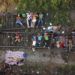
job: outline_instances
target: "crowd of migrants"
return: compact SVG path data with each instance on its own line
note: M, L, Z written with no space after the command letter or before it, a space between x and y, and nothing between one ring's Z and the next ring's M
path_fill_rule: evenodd
M27 13L26 22L23 20L20 14L17 15L16 20L16 26L26 27L30 29L30 28L34 29L32 28L39 28L37 29L41 28L41 30L39 32L35 33L35 32L31 35L30 40L31 38L31 44L32 48L41 47L47 48L46 47L50 49L53 48L57 48L55 47L60 48L65 48L67 45L68 43L71 49L72 47L72 36L68 37L66 36L65 38L65 32L66 31L62 30L62 25L60 24L56 25L52 25L52 23L49 23L51 24L47 27L44 26L45 21L44 20L43 16L45 16L41 13L35 13L29 12ZM20 32L20 31L15 32L17 33L12 33L15 35L9 35L7 36L10 41L11 39L11 45L13 45L15 41L15 45L18 43L19 43L23 42L25 37L22 36L25 36L21 33ZM13 75L9 73L9 70L12 74L13 73L17 70L14 70L14 67L10 65L5 64L3 70L1 71L5 70L6 71L2 73L8 73L6 74L2 74L5 75ZM13 74L16 75L23 75L21 74ZM13 67L13 72L11 68L11 67ZM28 42L30 42L29 39ZM25 26L26 25L28 26Z
M70 38L70 41L68 41L68 37L66 37L64 36L64 32L63 30L60 34L60 29L61 31L62 27L60 24L54 26L53 27L51 23L46 29L44 25L45 22L43 13L37 13L29 12L25 14L27 15L26 18L26 22L27 28L42 28L42 33L41 31L36 34L35 35L35 31L32 35L32 39L31 37L32 41L32 46L35 47L46 47L51 48L55 47L60 48L65 48L68 42L69 42L71 43L70 46L72 46L72 38ZM24 27L24 23L19 14L16 19L16 24L21 26ZM17 35L16 40L14 40L20 42L19 37L21 37Z
M65 33L65 29L66 28L62 29L63 26L60 24L53 25L52 23L51 23L46 26L45 25L46 21L45 23L46 18L45 18L43 13L39 13L31 12L29 11L28 13L24 14L17 14L16 17L16 21L15 22L17 27L21 27L31 29L33 30L34 28L35 30L30 37L31 41L32 41L31 45L33 46L31 47L42 47L55 48L53 47L61 48L65 48L67 45L68 43L72 49L72 38L71 34L69 39L67 36L65 36L66 31ZM15 41L15 45L18 43L23 42L25 38L23 34L21 33L20 32L20 31L15 32L17 33L13 33L13 35L6 36L8 37L8 39L12 40L10 44L11 45L13 45ZM40 30L36 33L35 33L38 28ZM48 14L45 15L48 17ZM28 41L30 42L29 39Z
M27 23L27 28L42 27L44 23L44 20L43 20L43 14L42 13L33 13L33 12L28 12L28 13L26 13L26 23ZM16 18L16 24L21 26L24 27L24 22L21 17L22 17L22 15L18 14ZM24 15L23 16L24 16Z
M26 18L27 22L27 27L30 28L39 27L37 28L41 27L42 31L40 31L36 33L35 32L33 33L32 34L30 39L32 40L32 47L46 47L51 48L56 47L61 48L59 47L64 48L66 44L66 43L64 35L64 31L61 36L60 34L62 33L59 33L61 29L61 25L60 24L55 26L51 26L53 25L51 23L47 28L44 26L43 25L44 21L43 23L43 14L39 14L39 16L38 18L38 14L37 16L34 12L34 14L32 13L27 13L27 20ZM14 37L15 43L16 45L17 41L19 44L22 40L23 42L23 38L24 39L22 34L20 32L16 32L15 37L14 35L15 39ZM22 21L21 22L21 18L19 14L16 21L17 26L18 25L19 27L19 25L23 27L24 27L24 25ZM7 37L10 38L10 36Z
M52 48L56 46L56 47L60 48L58 47L64 48L65 44L64 43L64 36L58 36L58 34L51 32L45 32L43 33L39 33L36 35L37 34L33 34L32 39L32 45L36 47L41 47L41 46L50 48L51 46Z

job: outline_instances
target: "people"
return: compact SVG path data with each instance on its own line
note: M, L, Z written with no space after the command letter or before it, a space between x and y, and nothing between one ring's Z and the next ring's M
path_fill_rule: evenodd
M19 13L16 17L16 22L17 26L21 25L19 26L24 27L23 22L22 24L22 19L21 18Z
M28 11L30 12L26 13L27 15L26 21L27 23L27 28L31 28L32 16L32 12Z
M41 47L43 42L43 37L41 33L38 33L37 36L37 44L36 42L37 46L37 47Z
M32 36L32 47L33 53L35 51L36 43L36 35L34 33Z
M72 35L70 32L67 38L68 40L67 39L68 48L68 52L70 52L71 51L73 46Z
M38 27L42 27L44 22L43 21L43 15L44 17L43 13L39 13L39 18L38 23Z
M27 33L27 36L29 36L29 33L31 35L33 33L37 32L36 37L36 41L35 39L33 40L32 41L33 42L28 44L35 46L35 47L39 46L37 47L42 47L41 43L42 45L43 43L45 47L52 46L52 48L56 46L55 45L57 46L55 47L60 47L56 45L58 44L59 46L59 43L61 48L64 48L64 41L62 40L60 40L60 36L62 36L60 34L64 33L62 34L66 33L62 31L64 31L64 27L62 30L62 25L60 24L56 24L56 25L51 22L48 22L50 23L46 26L43 26L44 29L38 27L43 25L43 18L45 18L43 13L41 12L36 12L28 11L25 16L24 20L26 20L27 24L27 28L20 30L22 29L18 30L19 32L22 31ZM16 25L18 26L22 26L23 27L24 26L22 21L22 17L21 14L17 14L16 18L15 16L16 21ZM17 30L15 30L16 34L15 33L15 43L18 43L16 42L20 43L22 41L22 37L20 33L17 33ZM72 40L70 39L68 39L68 45L71 49L72 47ZM30 42L29 39L31 40L32 38L33 37L29 37L27 39L28 41L26 42ZM8 40L9 38L10 40L9 39L10 43L11 41L10 42L11 39L10 36L8 36ZM12 35L13 36L12 38L12 41L14 36ZM2 34L2 30L0 33ZM13 43L10 45L13 45L14 41ZM14 30L13 31L14 33ZM49 35L50 34L52 35Z
M15 43L18 43L16 42L20 43L22 41L22 37L21 33L17 32L15 35Z
M44 33L44 47L49 47L50 45L49 39L49 35L46 31L46 33Z

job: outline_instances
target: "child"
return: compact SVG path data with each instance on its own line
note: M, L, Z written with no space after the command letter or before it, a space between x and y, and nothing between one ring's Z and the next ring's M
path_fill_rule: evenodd
M32 47L33 53L35 50L34 46L35 48L36 46L36 35L33 35L32 38Z

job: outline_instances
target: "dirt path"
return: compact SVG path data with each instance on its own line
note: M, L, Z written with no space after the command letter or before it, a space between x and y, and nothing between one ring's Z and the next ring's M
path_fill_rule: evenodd
M29 63L39 63L48 64L50 62L51 63L62 64L66 64L65 60L63 58L62 54L62 50L58 49L52 49L54 50L46 49L38 49L33 52L32 50L26 49L19 49L17 50L24 51L27 55L27 57L25 59L25 64L26 62ZM72 52L69 56L68 63L71 64L75 63L75 57L74 59L75 55L74 52L72 55ZM1 63L4 59L5 51L0 51L0 61Z

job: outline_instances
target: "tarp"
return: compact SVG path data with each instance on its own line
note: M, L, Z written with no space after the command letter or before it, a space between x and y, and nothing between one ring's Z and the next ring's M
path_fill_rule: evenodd
M22 51L7 51L5 55L5 63L9 64L10 65L20 65L21 64L22 66L23 63L24 62L20 60L24 60L25 56L25 53Z

